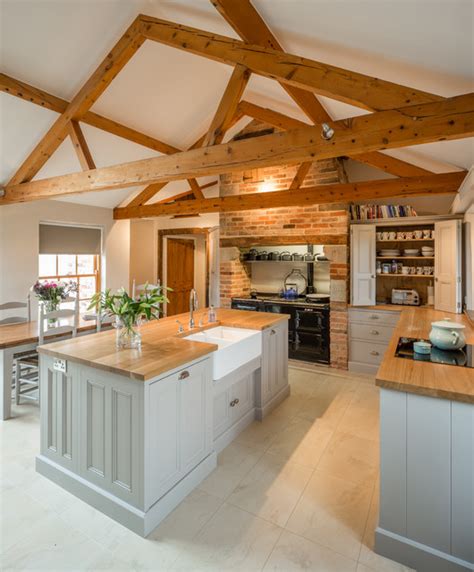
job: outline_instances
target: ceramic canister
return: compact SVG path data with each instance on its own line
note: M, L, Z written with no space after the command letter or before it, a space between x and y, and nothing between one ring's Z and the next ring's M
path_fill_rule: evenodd
M429 337L432 344L436 347L443 350L456 350L462 348L466 343L463 331L466 327L464 325L444 319L446 320L431 323L432 328Z

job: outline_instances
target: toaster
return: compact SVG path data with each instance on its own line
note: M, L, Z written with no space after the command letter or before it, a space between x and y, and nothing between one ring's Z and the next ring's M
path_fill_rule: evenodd
M391 300L391 304L407 305L411 305L416 306L420 305L420 297L417 291L413 289L392 289Z

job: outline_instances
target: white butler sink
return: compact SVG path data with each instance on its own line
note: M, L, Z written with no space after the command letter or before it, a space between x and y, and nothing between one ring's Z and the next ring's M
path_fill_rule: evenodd
M219 349L213 353L213 379L218 380L245 364L260 356L262 352L262 336L261 331L241 328L235 328L220 326L187 335L186 339L216 344Z

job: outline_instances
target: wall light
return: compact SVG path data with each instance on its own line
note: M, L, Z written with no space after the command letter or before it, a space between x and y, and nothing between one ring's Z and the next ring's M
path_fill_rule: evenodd
M332 128L326 123L322 123L322 127L321 136L324 140L329 140L333 137L335 132L333 128Z
M259 192L270 192L274 191L275 187L274 183L271 181L265 181L259 185Z

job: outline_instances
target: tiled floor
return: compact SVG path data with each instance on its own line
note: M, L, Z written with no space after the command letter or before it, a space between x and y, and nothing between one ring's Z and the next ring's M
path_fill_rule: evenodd
M35 473L34 462L39 433L37 409L30 404L14 410L20 416L0 425L2 461L0 466L2 487L1 510L2 524L0 569L5 570L100 570L213 571L232 570L246 572L259 570L333 572L401 572L409 569L373 553L373 535L378 513L378 391L369 377L337 373L321 369L304 370L292 368L290 374L292 395L262 423L255 422L219 455L218 467L146 540L139 537Z

